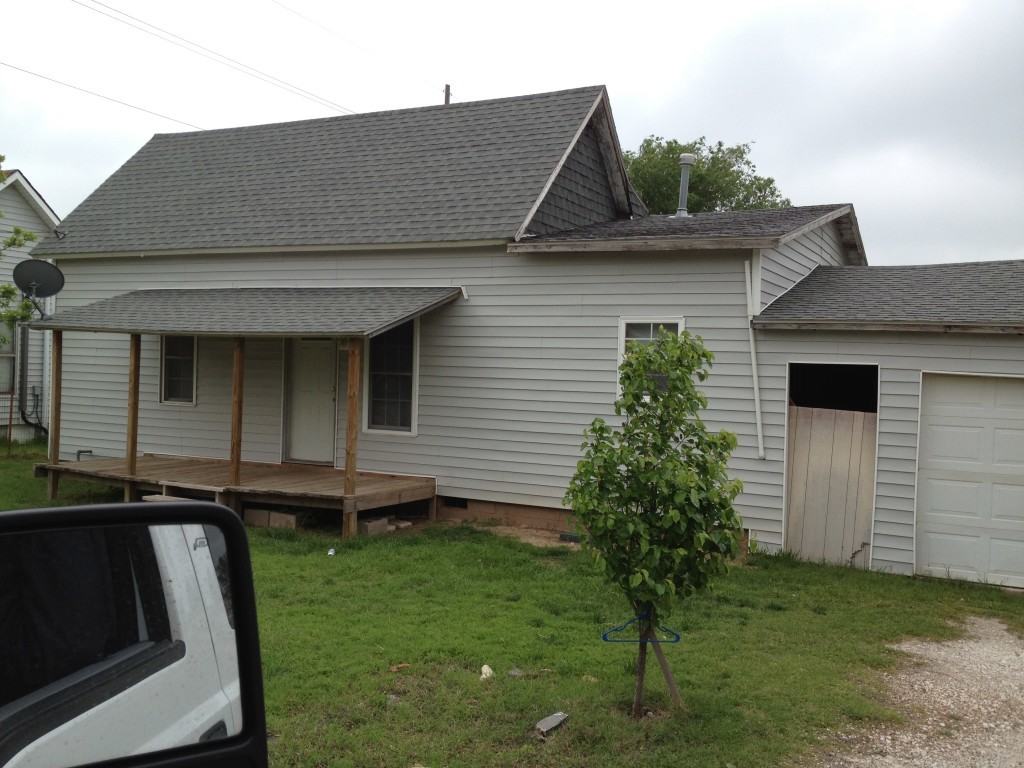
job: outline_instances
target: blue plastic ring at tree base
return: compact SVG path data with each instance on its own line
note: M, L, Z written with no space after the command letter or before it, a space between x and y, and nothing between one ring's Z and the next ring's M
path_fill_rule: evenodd
M632 625L641 620L648 618L647 613L634 617L625 623L621 625L605 631L602 635L602 641L612 643L629 643L638 644L641 642L640 638L632 639L615 639L609 636L622 632ZM678 632L660 625L656 629L669 635L671 639L648 638L645 642L673 644L680 642L681 636Z

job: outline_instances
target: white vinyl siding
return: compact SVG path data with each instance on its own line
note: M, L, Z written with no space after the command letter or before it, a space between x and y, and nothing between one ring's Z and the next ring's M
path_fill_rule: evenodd
M845 264L844 251L837 225L833 222L806 233L776 248L760 250L760 299L762 308L793 286L818 265L840 266Z
M271 285L465 285L469 298L421 317L417 434L367 431L359 439L359 469L437 476L441 495L558 507L578 459L583 430L597 416L612 418L617 381L620 317L686 318L686 328L705 339L717 358L707 388L712 401L706 422L736 432L740 442L732 463L741 477L750 479L738 506L763 540L781 542L780 480L749 473L757 464L743 268L748 252L632 254L629 259L604 254L512 255L498 247L428 251L264 255L61 260L69 287L60 295L59 308L69 308L134 289L207 285L215 287ZM231 341L199 339L197 407L175 410L157 405L159 354L157 337L144 336L140 448L147 451L224 457L229 446ZM93 449L96 455L120 455L124 446L127 338L108 335L66 332L63 455L72 459L77 448ZM249 460L278 461L280 456L281 342L251 342L248 348L243 455ZM344 408L339 408L337 462L343 463ZM346 384L342 375L337 400L345 403Z
M48 332L38 331L29 331L29 345L27 363L27 407L34 419L47 424L48 394L43 391ZM0 190L0 212L4 213L0 221L0 240L5 239L15 226L34 232L40 239L48 233L50 227L49 222L42 220L13 184ZM13 283L13 270L17 263L27 258L34 243L29 243L24 247L4 250L0 259L0 283ZM8 395L0 395L0 408L5 424L9 403ZM16 402L13 422L17 425L22 423ZM18 374L16 369L14 373L16 382Z
M758 352L767 460L746 476L762 485L775 487L777 496L769 504L781 509L786 410L786 362L878 364L880 371L877 472L872 568L911 574L914 561L914 521L919 402L922 370L934 371L1024 375L1024 338L1008 335L906 333L900 334L806 331L758 332Z

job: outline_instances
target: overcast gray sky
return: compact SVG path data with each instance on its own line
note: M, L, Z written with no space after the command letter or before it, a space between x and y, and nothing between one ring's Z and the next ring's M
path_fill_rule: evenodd
M339 114L338 110L278 88L133 28L121 11L357 112L439 103L444 82L451 82L457 102L606 83L623 147L635 147L645 135L755 142L754 160L796 204L854 202L872 264L1024 258L1024 240L1016 230L1024 200L1024 6L1021 0L842 2L565 2L344 2L313 0L35 0L2 6L0 60L206 129ZM189 129L0 66L0 147L9 167L20 167L62 216L68 213L154 133Z

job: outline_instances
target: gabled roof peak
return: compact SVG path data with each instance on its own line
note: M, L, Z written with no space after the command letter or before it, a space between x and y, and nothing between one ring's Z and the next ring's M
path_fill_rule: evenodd
M549 179L599 102L610 115L603 85L531 95L247 127L156 135L64 220L64 239L49 238L36 246L35 255L177 253L360 246L400 246L448 242L508 241L514 237L549 185Z

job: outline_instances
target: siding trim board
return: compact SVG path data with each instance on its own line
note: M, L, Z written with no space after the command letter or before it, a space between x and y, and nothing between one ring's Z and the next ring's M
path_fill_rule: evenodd
M912 504L913 510L913 524L912 528L913 534L912 572L917 574L917 540L918 492L920 464L921 431L921 408L923 393L924 370L919 372L918 381L917 408L917 430L915 444L914 471L913 498Z

